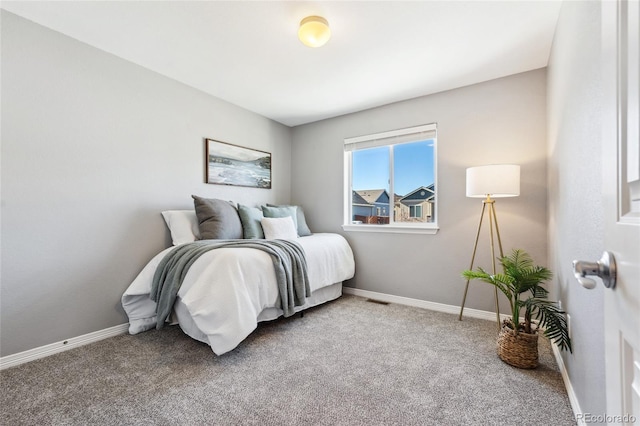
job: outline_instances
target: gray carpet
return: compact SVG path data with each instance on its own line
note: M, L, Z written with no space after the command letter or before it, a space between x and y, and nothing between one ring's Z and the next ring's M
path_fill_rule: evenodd
M7 425L143 425L277 425L300 424L337 425L570 425L575 424L564 386L548 342L540 338L540 366L535 370L519 370L504 363L497 357L495 348L496 326L494 322L466 318L460 323L456 316L398 305L379 305L356 296L344 296L336 301L308 310L302 319L299 315L263 324L234 351L217 358L207 346L184 335L177 326L133 336L122 335L2 371L0 399L1 423Z

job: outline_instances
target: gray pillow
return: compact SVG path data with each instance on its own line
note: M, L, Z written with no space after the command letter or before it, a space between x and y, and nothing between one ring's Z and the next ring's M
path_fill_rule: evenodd
M238 204L238 212L242 224L244 239L263 239L265 238L261 222L262 217L263 219L263 213L261 209L253 207L250 207Z
M274 207L296 207L296 217L294 221L295 223L297 220L297 232L300 237L305 236L312 235L312 233L307 225L306 220L302 206L297 206L281 205L279 206L271 204L267 204L267 206Z
M226 201L217 199L208 199L192 195L199 227L200 235L200 239L242 239L243 235L242 225L236 208L230 203Z
M280 218L289 216L292 217L296 230L297 228L297 210L295 206L276 206L269 205L265 206L262 206L262 211L265 218Z

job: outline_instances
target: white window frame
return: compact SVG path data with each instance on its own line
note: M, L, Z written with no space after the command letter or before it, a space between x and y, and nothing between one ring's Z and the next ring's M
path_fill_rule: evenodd
M436 234L439 229L437 222L439 218L439 202L436 201L432 214L435 218L435 222L423 223L409 223L395 222L393 217L394 205L393 194L390 194L389 215L391 223L386 225L370 224L352 224L352 150L393 145L429 139L434 139L434 178L435 200L439 200L437 195L439 188L437 180L437 169L438 165L437 154L437 123L423 125L374 134L348 138L344 140L345 147L344 154L344 216L342 228L344 231L363 232L404 233ZM394 164L393 151L391 149L389 163L390 188L393 193Z

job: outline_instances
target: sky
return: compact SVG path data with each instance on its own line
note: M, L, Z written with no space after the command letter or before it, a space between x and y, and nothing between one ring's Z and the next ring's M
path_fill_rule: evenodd
M431 185L434 181L433 167L434 163L434 153L433 140L415 142L404 144L394 145L394 192L399 195L405 195L419 187ZM389 146L353 151L353 190L378 189L389 189Z

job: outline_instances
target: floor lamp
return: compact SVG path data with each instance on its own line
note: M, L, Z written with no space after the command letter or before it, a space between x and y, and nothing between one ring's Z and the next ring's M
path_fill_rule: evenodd
M469 270L473 270L479 240L485 212L488 211L490 244L493 274L496 274L496 265L495 240L497 239L500 258L504 257L495 208L495 198L519 196L520 190L520 165L488 165L468 168L466 172L466 197L483 198L482 209L478 226ZM466 300L470 280L467 279L460 311L459 319L461 321ZM498 289L494 286L495 296L495 306L498 328L500 328L500 317L498 299ZM496 237L494 240L494 232Z

